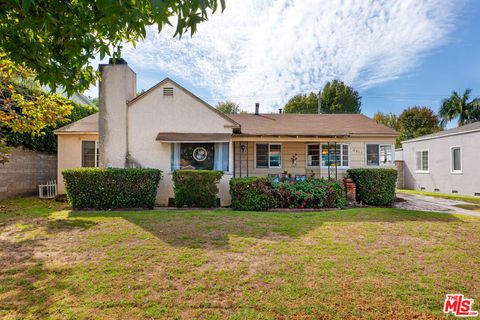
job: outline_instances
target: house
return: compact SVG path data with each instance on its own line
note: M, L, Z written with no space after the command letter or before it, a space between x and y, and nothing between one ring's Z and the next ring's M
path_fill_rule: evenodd
M264 176L287 172L292 175L341 178L348 168L365 167L393 166L394 156L394 145L397 132L359 114L260 114L258 103L254 114L224 115L171 79L166 78L144 93L136 96L136 76L126 63L118 62L100 66L102 77L99 89L100 112L56 130L58 137L58 171L59 193L65 192L61 171L67 168L99 166L104 167L146 167L157 168L163 171L163 177L160 182L157 197L157 205L167 205L173 197L172 172L181 168L223 170L225 174L219 185L219 195L222 205L230 204L229 181L233 176Z
M477 167L477 162L480 158L480 122L474 123L405 141L402 144L401 156L403 161L404 188L422 190L434 192L459 194L473 196L480 196L480 172Z

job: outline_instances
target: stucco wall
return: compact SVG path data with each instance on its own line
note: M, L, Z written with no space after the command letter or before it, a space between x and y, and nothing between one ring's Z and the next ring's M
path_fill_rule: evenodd
M57 165L57 159L55 155L25 149L20 147L13 149L9 158L9 162L0 166L0 200L21 196L34 195L38 194L38 185L56 179Z
M82 155L82 141L98 141L98 134L60 134L57 136L58 146L58 169L57 173L58 193L61 194L65 194L65 189L63 179L62 170L69 168L77 168L81 167Z
M273 138L269 140L264 139L255 141L248 142L248 174L251 176L265 176L270 173L275 174L279 174L285 171L294 175L309 175L313 172L316 177L328 177L328 168L322 168L321 173L319 167L306 167L307 144L312 143L320 143L333 142L349 144L350 168L360 168L366 166L365 152L366 144L395 144L395 138L364 138L354 137L346 139L331 139L327 140L313 139L309 141L287 141ZM282 143L282 168L255 168L255 145L257 142L262 143ZM240 176L240 151L239 142L236 142L235 153L235 172L236 176ZM246 176L247 172L247 148L242 154L241 165L242 176ZM341 178L346 172L347 168L338 168L338 178ZM296 153L297 157L296 165L293 164L291 159ZM330 176L335 177L335 169L331 167ZM247 145L246 141L241 144Z
M204 105L198 100L172 83L168 82L157 87L151 92L130 105L128 109L128 148L131 158L136 162L140 163L142 167L157 168L163 171L163 177L160 182L157 198L157 205L168 205L168 198L174 198L171 171L171 144L156 141L156 137L159 132L209 133L232 133L231 123ZM231 202L228 190L228 184L231 177L231 173L226 173L220 183L220 195L222 205L227 205ZM163 96L163 87L174 87L174 96ZM232 166L232 159L230 159L230 169Z
M480 132L471 133L413 142L403 144L403 154L405 165L405 187L409 189L420 189L423 187L427 191L434 191L437 189L442 193L452 193L452 190L457 190L459 194L468 195L472 196L476 193L480 193L480 171L478 167L478 162L480 158ZM462 174L451 173L451 147L460 145L462 152ZM415 152L422 150L429 150L429 169L428 173L420 173L416 172L416 163Z

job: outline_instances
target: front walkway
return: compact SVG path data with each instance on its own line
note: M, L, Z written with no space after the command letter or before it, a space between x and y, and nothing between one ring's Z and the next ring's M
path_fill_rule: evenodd
M448 199L419 195L409 194L397 192L397 197L407 200L404 202L396 202L395 205L396 208L412 210L427 211L440 212L451 213L455 213L472 216L480 217L480 213L471 210L459 208L454 205L467 204L467 205L472 203Z

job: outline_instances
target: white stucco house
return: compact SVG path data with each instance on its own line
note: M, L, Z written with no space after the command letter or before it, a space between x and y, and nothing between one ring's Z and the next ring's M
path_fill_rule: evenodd
M404 188L444 193L449 193L473 196L480 196L480 171L477 165L480 160L480 122L474 123L424 136L415 139L404 141L399 156L404 160Z
M219 185L221 205L230 205L229 180L235 176L262 176L279 174L287 172L295 176L315 175L319 177L341 177L348 168L365 167L394 166L394 143L398 133L363 115L357 114L260 114L258 105L255 114L224 115L174 81L167 78L140 95L136 95L136 75L124 61L100 66L102 78L99 88L99 112L55 131L58 137L58 193L65 193L62 172L66 168L101 166L99 167L144 167L157 168L163 171L157 194L157 205L168 205L173 198L172 171L182 169L217 169L226 172Z

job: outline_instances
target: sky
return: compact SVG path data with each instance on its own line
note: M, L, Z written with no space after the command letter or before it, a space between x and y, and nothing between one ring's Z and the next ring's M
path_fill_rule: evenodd
M255 102L259 102L262 113L277 112L294 94L316 92L328 81L335 79L342 80L358 91L362 97L362 112L370 117L377 111L399 113L407 107L417 105L430 107L437 111L443 98L448 97L453 90L473 89L473 96L480 96L480 1L474 0L449 1L445 0L360 0L226 0L226 10L222 13L217 12L199 26L196 35L173 38L173 28L167 27L159 34L156 27L149 27L146 38L134 47L127 45L122 49L122 56L136 73L138 90L147 89L169 76L212 105L227 99L239 103L242 109L253 113ZM98 95L98 88L92 87L85 94L94 97Z

